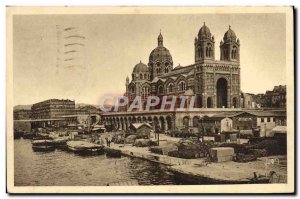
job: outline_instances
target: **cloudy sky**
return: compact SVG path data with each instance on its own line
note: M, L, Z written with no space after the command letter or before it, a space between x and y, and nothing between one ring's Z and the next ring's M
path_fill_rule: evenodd
M126 76L131 76L132 69L140 60L147 65L151 50L157 46L157 37L161 29L164 40L164 46L169 49L173 58L174 67L180 64L184 66L194 64L194 39L204 22L210 29L215 38L216 60L220 58L219 43L229 26L234 30L241 43L241 88L243 92L262 93L273 88L273 86L286 83L286 69L285 14L216 14L148 15L98 15L22 15L14 16L13 25L13 60L14 104L30 104L51 98L67 98L75 100L79 103L85 103L98 104L101 96L108 94L118 95L125 93L125 82ZM66 51L73 51L75 46L68 50L63 46L68 43L80 43L84 45L77 45L71 57L67 57ZM72 40L67 40L68 35L76 35L85 37ZM74 27L72 34L63 29Z

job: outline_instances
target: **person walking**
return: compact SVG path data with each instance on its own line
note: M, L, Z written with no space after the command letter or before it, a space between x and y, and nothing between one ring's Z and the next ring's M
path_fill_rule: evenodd
M108 148L109 146L109 142L107 137L105 138L107 146Z

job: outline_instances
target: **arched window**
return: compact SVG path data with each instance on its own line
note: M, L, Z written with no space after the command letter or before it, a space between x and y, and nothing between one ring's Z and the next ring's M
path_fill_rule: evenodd
M198 127L199 122L199 118L200 117L196 116L194 117L193 118L193 127Z
M142 90L142 98L145 99L149 96L149 87L143 87Z
M160 68L156 68L156 73L159 74L160 74L161 71Z
M213 48L209 47L209 57L212 57L212 49Z
M140 79L143 79L143 75L141 73L140 75Z
M201 59L202 55L202 50L199 46L198 51L198 57L200 57Z
M183 126L186 128L190 127L189 126L189 122L190 118L186 116L186 117L183 118Z
M211 97L208 97L207 100L207 108L212 108L213 106L213 102Z
M167 87L168 94L169 93L175 92L174 91L174 84L173 83L169 83Z
M237 49L234 45L232 52L232 59L237 59Z
M158 94L163 94L163 86L161 85L159 85L158 90Z
M166 74L167 72L168 74L169 70L166 66L165 71Z
M179 82L178 86L178 90L181 91L187 90L186 89L186 83L184 81L180 81L182 82Z

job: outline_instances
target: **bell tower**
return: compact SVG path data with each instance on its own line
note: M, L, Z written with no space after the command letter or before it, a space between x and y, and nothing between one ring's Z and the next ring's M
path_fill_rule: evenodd
M202 62L206 60L215 60L215 49L214 45L215 41L214 40L214 36L212 36L210 31L208 27L205 25L205 21L204 24L200 29L198 35L198 37L196 37L194 42L195 50L195 63Z
M220 60L227 61L235 61L239 62L240 58L240 43L239 38L238 40L235 33L231 28L231 26L229 26L229 28L225 34L224 33L223 41L220 42Z

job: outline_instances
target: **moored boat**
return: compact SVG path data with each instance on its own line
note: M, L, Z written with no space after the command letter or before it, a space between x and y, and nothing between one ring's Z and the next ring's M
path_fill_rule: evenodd
M68 141L67 144L69 150L79 154L86 155L100 154L104 154L105 150L103 145L101 145L97 144L82 140L77 140L79 141Z
M35 140L33 141L32 142L32 147L33 151L44 151L42 152L50 151L54 151L55 149L55 147L52 140Z
M68 148L67 145L68 138L66 137L61 137L57 138L53 138L53 145L57 148L63 149L67 149Z

